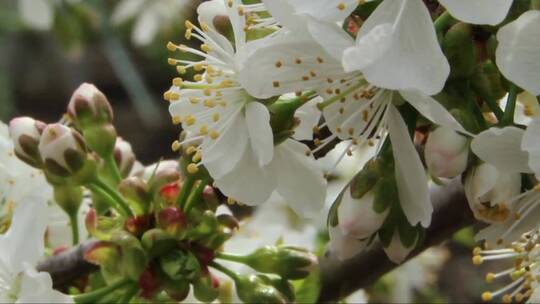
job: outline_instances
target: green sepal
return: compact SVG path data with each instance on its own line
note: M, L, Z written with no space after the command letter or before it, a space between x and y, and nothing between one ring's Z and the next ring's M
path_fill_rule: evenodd
M138 280L141 273L145 270L148 260L147 256L139 240L131 234L125 231L118 231L113 234L111 241L120 246L121 250L121 263L122 273L133 280Z
M195 298L200 301L204 303L210 303L218 298L220 292L219 287L214 287L213 284L211 274L200 276L193 281L193 289Z
M158 259L161 269L170 279L175 280L184 279L193 280L199 276L201 267L198 259L190 251L176 250L166 254L162 256Z
M142 245L147 252L149 256L153 257L162 255L171 250L177 246L177 241L168 233L163 230L158 228L154 228L149 230L144 233L141 239Z

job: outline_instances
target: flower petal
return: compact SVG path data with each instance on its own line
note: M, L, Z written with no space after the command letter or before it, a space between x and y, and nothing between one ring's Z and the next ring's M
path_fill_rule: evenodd
M18 204L14 212L11 226L5 234L0 236L0 247L4 253L1 257L5 260L9 260L9 264L13 273L18 273L23 271L25 262L34 266L42 257L44 252L44 239L47 223L47 207L45 202L41 202L25 201Z
M249 205L254 205L264 203L271 195L275 188L275 179L271 171L264 169L259 166L251 148L248 145L242 155L242 160L227 174L215 180L216 186L227 196Z
M313 130L318 124L322 114L320 110L318 109L317 104L322 102L322 97L317 97L312 99L306 103L296 110L295 116L300 122L298 126L294 129L294 133L292 137L297 140L313 140Z
M310 149L304 144L289 139L276 147L274 159L270 166L272 166L277 178L277 191L287 202L297 214L307 217L313 217L319 214L323 208L326 194L326 181L313 156L306 156L305 152Z
M229 172L238 164L241 159L243 154L246 149L248 141L248 132L245 119L242 113L238 112L236 115L230 118L230 125L225 127L225 129L221 131L219 136L216 140L210 141L205 141L202 146L202 162L208 170L210 174L214 179L218 179Z
M521 87L529 91L534 95L540 95L540 39L532 39L532 37L537 37L540 26L540 11L535 11L524 12L518 19L504 26L498 31L497 38L499 43L496 52L496 58L497 64L502 74L507 78Z
M409 222L413 226L420 222L422 226L428 227L431 221L431 215L433 211L433 207L430 200L427 182L428 180L424 168L416 150L410 138L407 126L397 109L391 105L388 110L389 111L388 124L389 133L392 144L393 152L395 163L395 171L399 198L402 209Z
M358 5L358 0L294 0L289 2L294 6L296 14L306 14L322 21L331 22L341 22L353 12ZM265 1L269 3L273 1Z
M334 23L324 22L307 16L307 27L314 40L318 42L330 56L339 61L342 59L344 51L348 48L354 46L354 41L341 27Z
M404 261L409 254L415 247L414 245L408 248L403 245L400 239L399 234L396 230L392 237L392 239L388 247L382 247L390 260L395 263L399 264ZM416 244L417 240L413 243Z
M283 37L274 38L274 42L264 47L257 49L246 61L240 72L240 82L249 94L258 98L267 98L287 93L316 88L328 78L335 78L335 76L344 74L341 63L328 56L318 43L295 36L287 35ZM261 81L261 75L266 76Z
M491 128L477 135L473 140L471 144L471 148L474 153L483 160L493 165L501 172L516 173L518 172L527 173L531 172L528 165L528 157L527 153L521 149L521 142L525 131L515 127L506 127L502 129L496 128Z
M410 90L406 91L400 91L401 96L407 100L407 101L425 117L438 125L446 127L458 132L472 136L474 135L465 130L461 125L438 101L427 95L426 95L419 91L415 90Z
M348 48L343 52L343 64L345 71L349 72L357 70L361 70L372 64L381 58L391 47L394 41L394 31L391 23L385 23L374 26L369 32L364 35L358 36L355 45Z
M329 227L328 229L330 237L330 241L328 244L330 254L337 257L339 260L343 260L351 258L365 249L368 243L368 240L359 240L349 235L344 235L339 227Z
M497 25L504 20L512 4L513 0L477 0L473 1L469 0L438 0L450 13L455 18L468 23L477 24Z
M523 135L522 143L521 144L521 148L527 152L529 161L528 166L535 174L538 180L540 177L540 121L540 116L535 118L527 128Z
M393 42L386 52L371 64L362 70L367 80L374 85L385 88L399 90L406 90L417 89L428 95L433 95L441 91L450 72L449 64L439 45L430 15L422 1L396 0L384 0L361 27L356 40L361 41L363 36L368 35L380 25L389 23L393 25ZM386 39L383 39L383 49L386 49Z
M266 165L273 159L274 146L273 135L270 123L270 115L268 110L265 106L258 102L251 102L246 105L245 113L248 132L252 148L255 154L259 167Z
M22 275L20 289L18 296L18 299L16 303L74 303L73 298L53 289L52 284L52 280L50 274L45 272L37 272L29 266Z

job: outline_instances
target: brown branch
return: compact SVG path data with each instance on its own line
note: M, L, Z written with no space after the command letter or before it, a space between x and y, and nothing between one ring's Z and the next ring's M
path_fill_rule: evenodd
M321 261L321 290L319 302L334 302L347 296L357 290L371 285L380 277L398 266L388 259L381 246L377 246L369 251L363 252L348 260L342 261L326 258ZM424 243L407 258L410 259L431 246L439 244L453 235L457 231L474 223L474 218L469 208L459 179L455 179L449 185L431 190L431 198L434 205L434 211L431 226L427 229Z
M333 302L346 296L359 289L370 285L383 275L398 266L387 259L383 249L379 246L345 261L339 261L326 258L321 261L321 273L322 287L319 302ZM432 190L431 196L435 209L431 226L427 229L424 244L412 253L409 259L430 247L436 245L452 236L458 230L474 223L474 219L469 209L460 181L456 179L446 186ZM67 284L98 269L96 266L84 261L83 254L86 249L93 245L95 241L90 240L70 250L48 259L38 265L38 270L49 272L52 277L55 288L61 288Z

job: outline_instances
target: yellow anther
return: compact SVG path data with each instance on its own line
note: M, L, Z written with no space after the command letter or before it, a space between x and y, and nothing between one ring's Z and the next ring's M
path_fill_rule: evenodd
M194 65L194 70L197 72L199 72L203 70L204 68L204 64L200 63L198 63Z
M479 255L475 255L474 257L473 255L472 261L474 265L478 265L482 264L483 261L481 256Z
M281 61L277 61L275 64L276 68L279 68L283 66L283 63Z
M239 16L244 16L245 12L245 11L243 6L239 6L237 10Z
M186 40L190 40L192 35L192 31L191 29L187 29L185 32L185 36Z
M174 78L172 82L174 86L180 87L180 85L181 87L183 83L183 79L179 77L175 77L177 78Z
M212 94L212 89L208 88L204 88L203 90L203 94L206 96L211 96Z
M176 67L178 73L182 75L186 73L186 68L183 66L180 65Z
M486 302L491 301L493 297L491 292L487 292L487 291L483 293L482 293L481 297L482 301Z
M173 92L171 92L169 96L169 101L176 101L180 99L180 94Z
M197 150L194 146L190 146L184 151L189 155L193 153Z
M517 303L522 302L524 297L522 293L518 293L515 295L515 299Z
M195 124L196 120L194 116L192 115L188 115L185 119L185 123L187 126L191 126L191 125Z
M172 123L175 125L177 125L181 123L181 121L182 121L180 116L173 116L172 119Z
M215 140L216 139L219 137L219 133L217 131L213 130L209 132L211 133L209 134L211 139Z
M168 58L167 61L169 65L176 65L178 61L177 60L172 58Z
M207 32L209 30L209 26L205 23L204 22L200 22L201 30L205 32Z
M171 91L167 91L163 93L163 99L167 101L170 101L171 99L170 97L172 93Z
M230 197L228 197L227 200L227 204L232 205L234 205L236 202L236 200Z
M177 140L176 140L172 143L171 147L174 152L175 152L179 151L181 147L181 143Z
M211 48L206 44L202 44L200 47L202 51L206 52L206 53L210 52Z
M227 0L227 3L228 7L232 8L233 6L233 0Z
M220 114L218 113L214 113L212 117L213 121L216 122L220 119Z
M178 48L177 45L176 45L173 43L172 42L168 42L166 46L169 51L174 51Z
M512 298L509 294L505 294L502 298L502 302L505 303L511 303L512 299Z
M187 166L187 170L189 174L194 174L198 172L199 170L198 166L196 164L192 163L191 163Z
M280 87L280 82L278 81L273 81L273 83L272 83L274 88L276 88Z
M480 254L482 251L483 250L479 247L475 247L473 250L473 255L480 255Z
M195 162L199 162L201 159L201 154L198 150L198 153L197 151L193 157L192 156L192 161Z
M192 24L189 20L185 20L185 28L188 29L193 29L194 26L193 23Z
M201 127L199 131L200 135L206 135L208 132L208 127L205 125L201 126Z
M206 99L204 102L204 106L207 107L212 108L216 106L216 104L214 100L210 99Z
M495 274L491 273L487 273L485 279L487 283L492 283L495 279Z
M202 81L203 79L202 75L201 74L198 74L194 75L194 80L198 82Z

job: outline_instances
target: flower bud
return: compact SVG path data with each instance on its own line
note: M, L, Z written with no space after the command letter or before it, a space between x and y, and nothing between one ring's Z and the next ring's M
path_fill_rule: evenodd
M193 283L193 289L195 298L200 301L204 303L210 303L214 301L219 295L219 281L209 273L207 273L198 277Z
M281 277L289 279L302 279L309 275L312 270L318 265L318 260L316 256L308 251L300 248L285 246L265 246L246 256L245 259L245 264L249 266L258 272L278 274Z
M425 148L425 158L428 170L433 177L452 178L464 172L467 166L467 162L469 153L469 140L463 136L460 135L451 129L446 127L438 127L435 131L431 132L427 140Z
M176 240L168 233L161 229L155 228L147 231L142 235L141 241L143 248L147 251L150 256L159 256L169 251L177 245Z
M236 288L238 296L243 302L248 303L287 303L286 298L274 287L265 283L261 278L255 275L250 275L248 276L239 276L235 281Z
M487 163L484 163L471 170L465 179L464 186L465 193L470 207L473 212L474 216L478 219L488 223L497 223L505 221L511 214L511 206L507 203L521 193L521 175L518 173L512 173L500 172L493 166Z
M122 273L126 276L134 280L137 280L146 267L148 259L144 250L139 240L131 234L125 231L115 231L112 236L111 241L120 246L121 250L121 260L120 265Z
M132 176L127 178L120 182L118 186L118 190L123 196L126 200L135 214L140 215L144 214L148 211L150 200L149 194L147 191L148 187L146 183L142 178L136 176Z
M111 124L103 124L101 125L91 126L83 130L83 136L89 148L96 152L100 157L105 158L109 157L113 152L117 138L117 133L115 127Z
M40 168L42 164L41 157L40 158L38 147L41 136L47 124L29 117L19 117L12 120L9 124L9 132L14 144L14 150L17 157L33 167Z
M83 255L83 259L88 262L96 265L105 266L110 266L114 265L118 262L119 258L119 254L118 247L114 244L110 242L105 242L101 241L91 245L90 247L86 249Z
M146 299L152 299L156 293L159 289L160 285L159 279L155 273L151 268L148 268L142 272L138 279L139 286L141 290L140 296Z
M137 215L139 216L135 216L127 218L125 223L124 226L125 230L138 237L142 235L149 228L151 223L150 218L148 215Z
M162 271L172 280L186 279L193 280L200 276L201 268L198 259L189 251L180 250L176 250L165 254L165 255L159 257L158 261Z
M68 114L79 129L84 130L90 126L95 125L108 124L112 123L113 117L113 111L105 95L92 84L82 83L75 91L72 96L68 105Z
M351 258L362 251L366 248L368 244L368 240L360 240L355 238L350 235L345 235L339 227L335 226L336 227L329 227L330 242L328 244L328 251L330 255L335 257L340 260L345 260Z
M166 277L160 276L161 286L168 296L178 302L181 302L185 300L189 294L190 290L190 286L189 281L184 279L178 280L172 280Z
M49 124L44 130L38 146L40 154L44 163L46 170L55 175L63 177L68 177L80 173L87 166L88 160L87 148L83 139L79 133L61 124Z
M388 246L384 247L383 248L386 254L391 261L397 264L399 264L404 261L411 251L415 248L418 238L414 241L412 245L408 247L404 245L399 235L398 231L395 231L390 242Z
M384 212L380 213L374 210L375 196L373 191L368 192L358 199L354 199L351 195L350 190L347 186L343 192L339 203L338 212L338 225L342 231L343 234L352 236L357 239L362 239L370 237L374 233L381 227L388 213L389 209L388 207Z
M82 190L80 186L64 185L59 185L54 187L54 197L55 201L70 217L77 216L78 211L83 199L83 194Z
M185 216L181 210L176 207L167 207L159 212L158 221L159 227L163 229L167 232L174 236L182 232L187 225L187 220Z
M114 149L114 154L115 160L121 172L122 176L128 176L132 169L136 160L136 158L130 143L124 140L120 137L117 137Z

